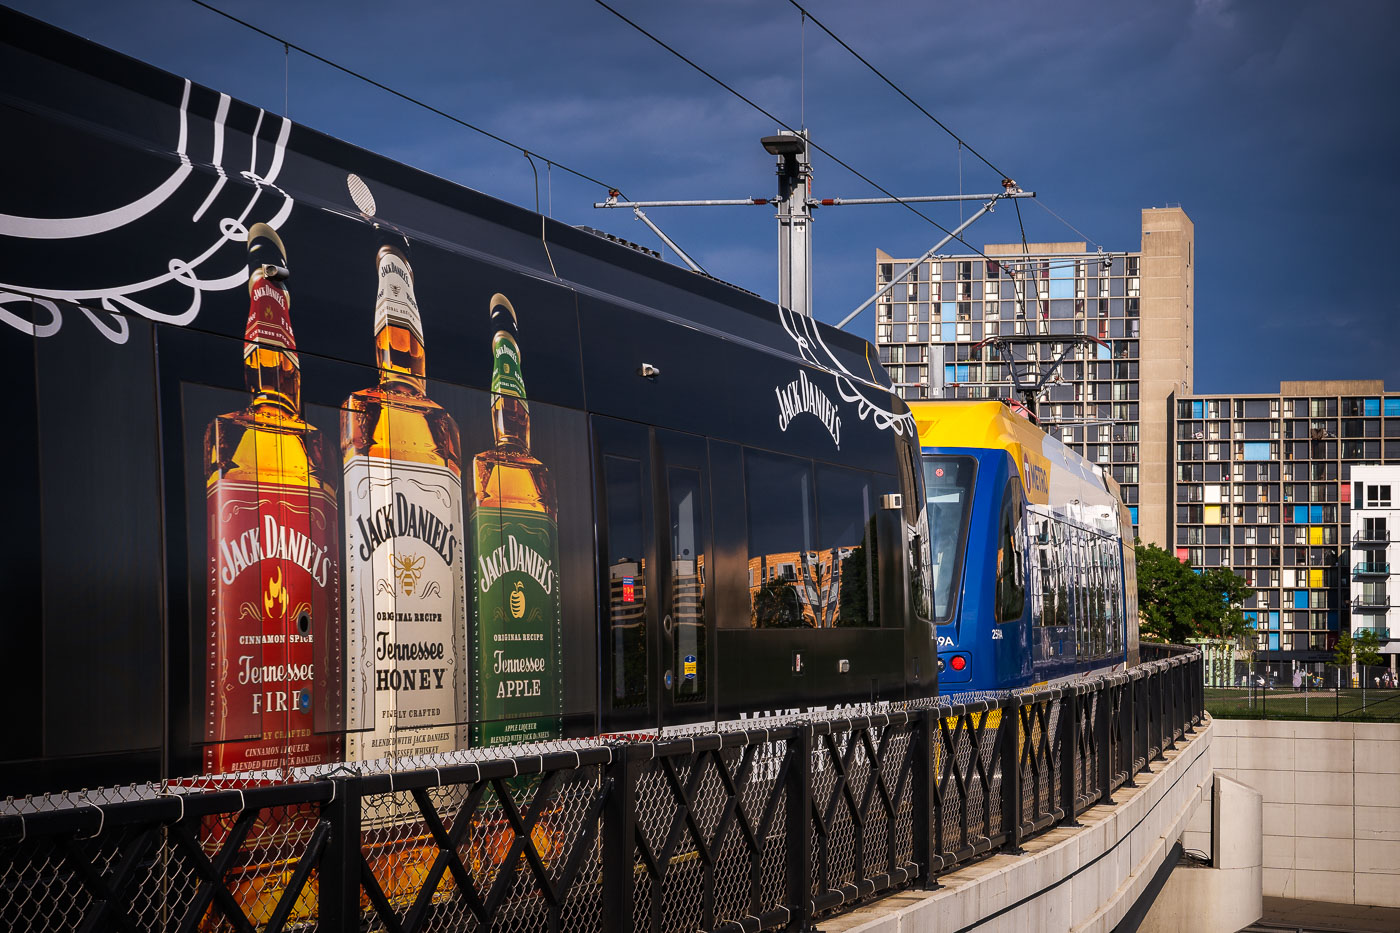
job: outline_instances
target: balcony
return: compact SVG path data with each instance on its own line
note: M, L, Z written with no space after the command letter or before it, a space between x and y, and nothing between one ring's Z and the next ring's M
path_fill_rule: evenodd
M1353 573L1357 576L1387 576L1390 572L1390 564L1387 562L1360 562L1354 565Z
M1364 626L1358 627L1353 626L1352 633L1354 637L1364 632L1372 632L1379 640L1388 640L1390 637L1390 628L1376 628Z
M1390 602L1387 595L1370 595L1362 594L1353 597L1351 604L1353 611L1382 612L1387 611L1390 607Z
M1385 529L1369 531L1363 529L1355 534L1352 539L1353 543L1359 545L1387 545L1390 541L1390 535L1389 531Z

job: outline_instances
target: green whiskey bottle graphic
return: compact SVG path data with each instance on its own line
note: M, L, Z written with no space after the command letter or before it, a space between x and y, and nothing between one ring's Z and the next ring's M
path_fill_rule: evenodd
M557 738L561 732L562 698L559 664L561 652L561 618L556 495L547 469L531 452L530 417L522 371L516 311L505 295L495 294L490 303L493 360L491 409L494 445L473 457L473 506L470 519L474 561L474 630L471 746L485 746Z

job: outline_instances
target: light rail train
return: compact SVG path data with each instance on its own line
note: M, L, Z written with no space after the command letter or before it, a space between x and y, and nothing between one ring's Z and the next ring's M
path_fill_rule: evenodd
M1132 523L1112 477L998 401L929 401L910 404L919 432L927 499L932 563L932 604L937 627L940 687L942 694L998 694L1056 683L1138 664L1138 623Z

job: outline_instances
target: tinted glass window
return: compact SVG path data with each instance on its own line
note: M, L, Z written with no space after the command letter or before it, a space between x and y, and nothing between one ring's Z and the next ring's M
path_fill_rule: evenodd
M705 602L707 569L699 470L671 467L668 471L668 491L670 506L670 521L672 605L670 610L675 628L673 668L675 675L673 697L676 702L699 702L706 698Z
M812 607L819 627L849 626L878 626L880 622L878 559L874 514L879 502L871 475L818 464L817 481L820 528L816 560L808 563L815 572L810 591Z
M643 528L641 465L637 460L607 455L604 459L607 504L609 588L613 690L613 707L620 708L644 705L647 699L647 654L645 560Z
M805 597L816 589L820 574L815 550L816 526L811 463L805 460L745 450L749 549L749 585L753 627L815 627L817 615Z
M963 554L966 544L968 519L975 471L975 461L965 457L924 457L924 468L933 598L933 612L935 619L942 621L950 617L956 605L958 589L956 582L960 577Z
M1000 622L1018 620L1023 613L1025 596L1023 527L1019 479L1014 478L1008 482L1003 498L998 539L996 583L996 620Z

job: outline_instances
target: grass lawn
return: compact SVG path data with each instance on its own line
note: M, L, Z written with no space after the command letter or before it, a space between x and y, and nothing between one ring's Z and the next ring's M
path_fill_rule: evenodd
M1205 689L1205 706L1213 717L1231 719L1298 719L1386 722L1400 721L1400 690L1367 689L1364 694L1361 689L1321 690L1304 694L1291 689L1257 690L1251 692L1242 688L1209 688Z

